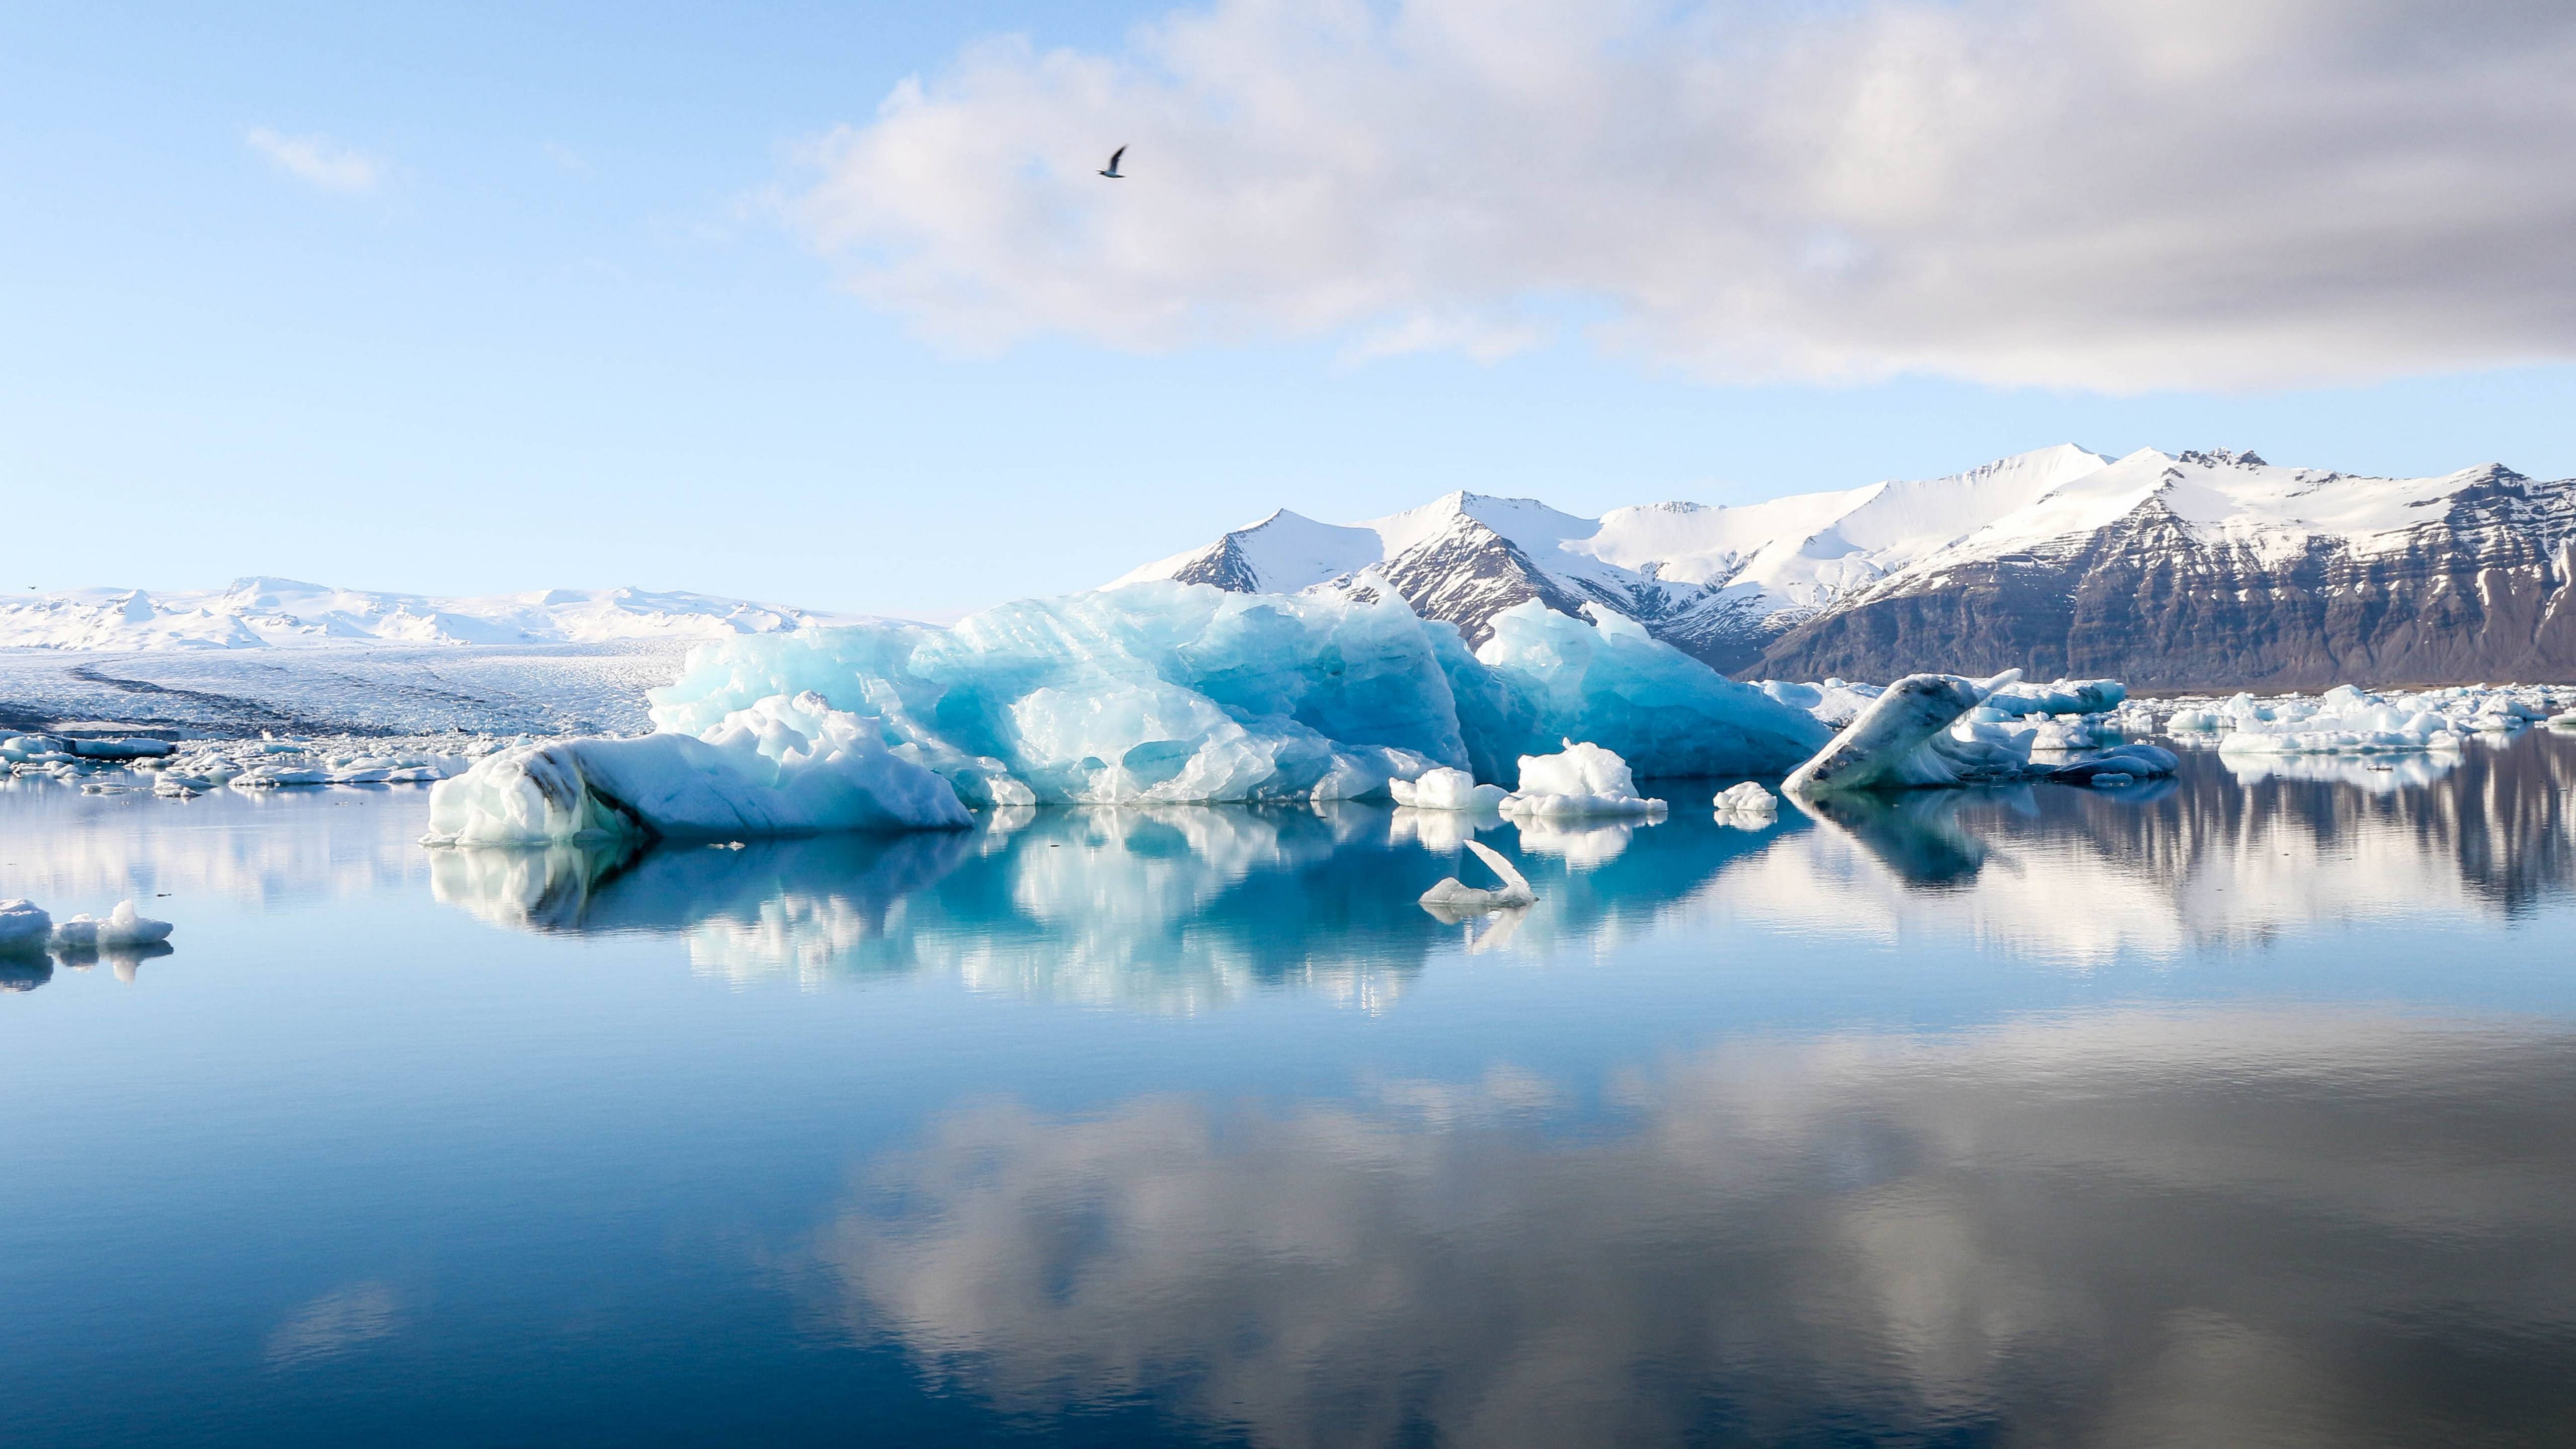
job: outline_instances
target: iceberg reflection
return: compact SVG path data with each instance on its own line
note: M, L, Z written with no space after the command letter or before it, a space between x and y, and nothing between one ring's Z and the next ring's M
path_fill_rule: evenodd
M1087 1002L1187 1011L1269 987L1319 988L1354 1002L1385 1002L1432 954L1469 948L1545 954L1632 926L1680 935L1744 925L1881 942L1957 939L2003 955L2078 964L2259 943L2297 926L2414 917L2518 917L2566 890L2576 862L2576 744L2530 736L2511 750L2464 752L2448 772L2391 789L2315 769L2369 771L2369 762L2290 756L2252 782L2214 753L2191 755L2177 777L2110 791L2052 785L1845 795L1789 807L1757 829L1688 814L1657 823L1528 821L1357 803L1266 807L1014 808L989 813L975 832L771 841L736 848L437 851L430 881L439 898L516 930L658 933L683 938L698 970L742 981L947 970L978 988ZM1460 873L1468 839L1506 850L1537 887L1540 903L1508 923L1437 920L1414 903L1435 881Z
M553 932L650 932L684 938L696 970L745 982L944 969L977 988L1075 1001L1188 1011L1276 985L1322 990L1357 1003L1386 1001L1433 951L1583 939L1610 917L1643 915L1683 897L1765 841L1742 835L1728 848L1642 852L1617 860L1630 828L1545 829L1545 845L1572 853L1578 874L1498 819L1343 802L1293 807L1020 808L995 813L977 832L893 837L824 837L713 848L554 847L510 850L445 849L434 853L431 883L437 898L508 928ZM1501 920L1443 921L1415 903L1425 888L1459 869L1457 849L1480 824L1507 849L1518 834L1522 866L1541 878L1542 906Z
M1263 1109L1150 1096L1070 1119L1007 1103L958 1111L859 1173L850 1197L812 1236L809 1314L855 1343L898 1345L928 1373L1012 1412L1057 1413L1136 1394L1260 1444L1785 1442L1838 1423L1852 1442L1981 1442L2008 1427L2038 1443L2486 1443L2575 1413L2576 1237L2565 1231L2576 1182L2576 1042L2561 1029L2222 1008L2017 1023L1959 1036L1736 1042L1609 1087L1618 1128L1575 1131L1587 1090L1497 1068L1479 1082L1398 1082L1356 1099Z

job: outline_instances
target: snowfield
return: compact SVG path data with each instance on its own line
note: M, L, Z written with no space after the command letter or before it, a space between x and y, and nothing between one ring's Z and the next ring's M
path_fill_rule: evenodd
M0 730L100 732L85 725L179 735L255 736L261 732L398 735L462 731L516 734L638 733L650 728L644 691L674 679L691 643L685 639L640 639L593 644L409 648L386 645L244 650L164 650L138 654L80 653L54 649L0 650Z
M347 589L255 576L218 590L148 592L140 589L78 589L0 600L0 649L34 648L119 653L171 650L222 650L349 646L592 644L632 640L701 640L743 634L792 632L815 624L861 622L849 617L685 592L557 589L487 597L437 597Z

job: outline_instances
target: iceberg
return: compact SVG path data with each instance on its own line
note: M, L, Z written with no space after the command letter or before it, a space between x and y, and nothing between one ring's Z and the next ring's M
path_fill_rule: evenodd
M694 651L677 682L651 694L656 730L693 736L766 698L802 691L880 723L888 750L946 779L965 803L1145 804L1360 798L1444 768L1497 784L1516 760L1570 738L1594 741L1653 774L1758 773L1789 768L1830 735L1818 722L1706 667L1615 614L1586 622L1529 602L1494 617L1492 638L1470 653L1453 625L1420 619L1398 595L1247 595L1166 580L1000 606L945 629L880 624L730 639Z
M0 900L0 956L29 953L41 950L52 936L53 924L49 914L26 898Z
M880 721L832 708L810 690L791 698L773 697L728 713L701 735L662 733L627 739L586 738L515 746L483 758L464 774L432 787L427 843L445 845L529 844L624 837L694 839L966 827L973 819L947 780L884 745Z
M1630 768L1620 755L1596 744L1565 739L1561 753L1520 758L1520 789L1499 801L1498 808L1506 815L1517 817L1563 818L1650 815L1665 811L1665 801L1637 797Z
M1461 842L1501 878L1501 886L1490 889L1467 887L1456 876L1443 879L1420 896L1420 903L1438 914L1458 914L1532 905L1538 898L1524 876L1501 854L1473 839Z
M2060 783L2096 785L2127 784L2139 779L2155 779L2173 775L2179 767L2179 759L2174 753L2161 747L2137 742L2124 743L2048 770L2046 778Z
M2044 714L2038 723L2011 713L2032 702L2094 704L2115 710L2125 699L2125 687L2113 680L2016 688L2017 670L1982 681L1932 673L1907 676L1875 699L1833 742L1788 776L1782 791L1810 798L1848 791L1952 786L2043 777L2067 783L2087 783L2098 775L2125 774L2135 779L2172 775L2180 762L2170 751L2140 743L2114 743L2107 749L2089 749L2118 734L2083 718L2068 722ZM2077 758L2036 768L2030 760L2035 746L2054 753L2081 752Z
M1831 738L1832 727L1749 686L1734 682L1650 635L1634 621L1604 610L1588 623L1529 601L1492 617L1492 636L1469 657L1450 626L1426 625L1442 652L1476 775L1499 781L1510 763L1568 739L1586 741L1616 753L1647 777L1782 774Z
M1783 784L1783 792L1814 796L1843 791L1959 785L1973 780L2016 777L2028 767L2030 736L1992 724L1971 724L1964 739L1952 729L2014 675L2008 673L1982 683L1950 675L1918 674L1896 681L1826 747L1792 772Z

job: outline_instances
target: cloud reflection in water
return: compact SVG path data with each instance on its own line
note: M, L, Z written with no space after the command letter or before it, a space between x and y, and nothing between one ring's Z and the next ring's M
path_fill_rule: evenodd
M1403 1082L1358 1100L1272 1109L1154 1096L1067 1120L1000 1103L950 1114L909 1150L866 1167L846 1203L815 1235L812 1313L855 1340L899 1343L934 1377L1014 1411L1052 1412L1132 1393L1270 1445L1439 1441L1542 1445L1668 1442L1705 1433L1779 1443L1825 1424L1905 1440L2010 1427L2028 1443L2462 1443L2576 1411L2576 1239L2565 1231L2576 1185L2576 1041L2557 1028L2431 1026L2381 1015L2217 1008L2034 1021L1942 1038L1862 1036L1740 1041L1617 1082L1612 1126L1567 1124L1548 1085L1505 1070L1466 1086Z

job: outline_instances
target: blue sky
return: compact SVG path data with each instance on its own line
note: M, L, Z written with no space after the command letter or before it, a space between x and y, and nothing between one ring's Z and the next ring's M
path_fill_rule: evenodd
M1154 237L1066 227L1055 189L1016 209L984 204L1004 186L1068 188L1113 145L1236 109L1209 46L1258 38L1238 16L1197 49L1171 41L1170 6L42 6L6 0L0 18L0 472L9 586L205 587L253 573L430 593L630 583L876 612L935 614L1088 585L1283 506L1334 520L1386 513L1454 488L1540 497L1577 512L1677 497L1719 502L1948 472L2030 447L2249 446L2278 461L2410 475L2499 460L2540 476L2576 475L2576 370L2558 361L2563 295L2515 306L2516 267L2446 237L2456 264L2399 263L2366 283L2433 316L2498 316L2430 342L2404 318L2345 337L2331 294L2224 349L2141 333L2115 347L2032 352L2028 330L2114 335L2100 277L2052 278L2049 307L1954 349L1956 299L1906 292L1907 328L1877 331L1849 307L1774 316L1736 295L1659 283L1632 296L1567 258L1621 243L1502 221L1502 241L1402 240L1410 273L1359 303L1317 303L1399 269L1312 217L1256 265L1213 267L1169 249L1243 244L1157 227ZM1377 85L1365 48L1414 45L1392 24L1280 63L1306 94ZM1377 212L1480 161L1401 167L1410 122L1362 136ZM1135 228L1195 194L1155 179L1177 142L1138 143ZM1244 176L1282 146L1242 130L1193 162ZM911 76L941 105L943 151L885 101ZM977 176L978 157L1040 148L1048 175ZM903 195L908 160L932 167L937 206ZM2502 278L2483 296L2443 293L2450 270ZM1443 109L1470 112L1497 92L1471 86ZM2293 260L2311 241L2262 239Z

